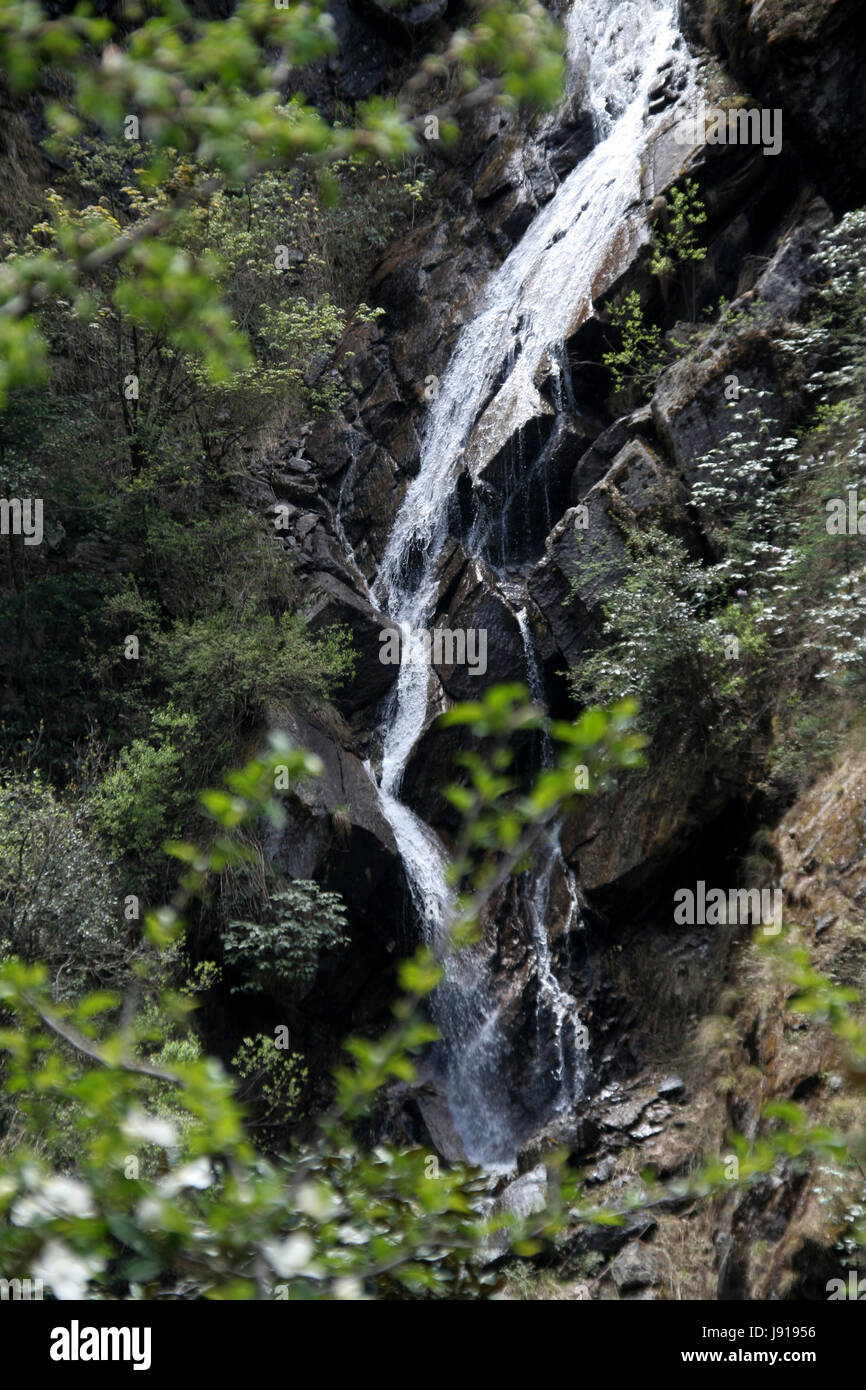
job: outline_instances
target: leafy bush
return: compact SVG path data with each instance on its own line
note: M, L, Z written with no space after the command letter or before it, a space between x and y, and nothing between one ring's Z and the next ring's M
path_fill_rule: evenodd
M732 423L736 426L717 447L696 462L692 497L705 529L719 556L714 571L718 584L726 584L731 591L737 586L747 586L746 593L761 591L769 596L794 561L790 549L782 543L790 532L785 512L788 498L783 486L796 467L798 441L792 436L779 436L758 405L747 410L733 411ZM765 611L764 622L770 622L771 614ZM765 394L757 392L758 401Z
M31 91L61 55L67 81L63 103L46 106L56 158L73 139L77 156L106 137L119 142L127 135L127 113L136 112L142 128L138 154L120 198L78 209L55 202L51 222L40 230L47 243L30 245L8 256L0 276L0 401L45 368L45 344L35 310L49 300L69 304L71 317L84 325L101 311L154 334L167 355L187 354L201 361L211 381L222 381L249 364L249 348L224 299L220 264L190 233L207 222L209 203L225 189L235 192L274 169L303 169L307 155L318 163L393 158L418 151L413 125L396 103L377 98L363 105L353 125L330 124L301 94L299 70L327 57L335 42L332 21L318 5L247 0L227 20L202 17L182 4L160 5L117 26L108 17L48 16L39 4L13 0L0 15L0 63L16 91ZM490 97L552 105L562 88L562 37L537 1L479 0L471 21L434 60L437 73L473 87L484 68ZM96 183L126 173L125 160L101 162ZM183 26L184 43L165 42L166 25ZM103 48L112 55L108 63L99 60Z
M683 345L664 342L660 325L646 322L639 292L632 289L619 304L607 303L605 307L617 335L619 346L604 353L602 363L611 370L614 398L619 397L625 407L638 404L649 396L660 373ZM688 179L681 188L674 186L669 190L664 207L653 226L651 272L662 280L663 290L673 272L688 265L692 272L689 306L693 320L696 313L694 265L706 258L707 248L699 244L697 230L708 218L695 181Z
M288 555L275 538L274 531L241 507L214 515L200 515L180 502L176 511L164 507L147 513L142 577L169 617L186 619L230 611L237 614L239 623L253 608L276 614L297 604L298 586ZM123 632L139 632L138 626L125 626ZM145 630L154 624L145 621Z
M222 936L226 961L244 975L244 981L233 992L266 992L276 996L285 994L302 995L312 984L319 966L320 956L347 944L345 906L339 894L323 890L313 881L297 880L271 896L269 922L230 921Z
M88 798L88 814L115 852L135 855L142 859L148 858L168 834L178 832L183 811L192 798L184 786L183 771L189 747L197 735L197 722L193 715L184 713L170 705L163 710L154 711L152 718L153 731L149 739L136 739L118 755Z
M109 869L79 807L62 801L36 773L28 778L6 774L0 783L0 958L16 956L27 962L44 961L49 969L54 997L64 1000L79 997L88 987L116 988L129 979L136 949L124 920L121 901Z
M682 542L656 529L628 536L629 565L626 574L603 597L603 647L582 658L570 677L572 692L583 702L592 699L605 703L631 696L641 701L643 725L656 736L679 737L684 733L721 761L748 739L762 710L760 678L767 660L766 639L758 630L755 617L727 598L713 570L689 559Z
M646 324L638 290L632 290L619 305L606 305L612 325L620 335L619 349L607 351L603 356L603 364L611 370L614 393L632 392L638 400L644 399L649 392L665 362L667 356L658 325Z
M256 1107L259 1126L284 1125L296 1115L301 1094L308 1075L300 1054L277 1048L274 1038L259 1033L254 1036L245 1038L232 1059L232 1064L241 1080L237 1091L241 1099L251 1098Z
M650 267L653 274L662 276L681 266L703 261L708 250L698 242L697 228L707 221L706 209L700 197L696 180L686 179L681 187L673 186L667 194L664 218L657 221L653 238L653 254Z
M811 363L812 371L805 377L804 388L820 407L842 400L844 413L849 419L860 414L857 408L866 393L863 370L866 359L866 207L846 213L836 225L824 233L812 260L819 282L807 321L790 325L781 347L802 365Z
M221 612L189 621L179 621L157 639L157 657L172 696L177 704L194 711L204 729L224 728L236 734L242 726L261 717L267 704L302 697L322 700L354 673L355 659L350 630L335 625L320 637L311 638L301 617L287 612L276 618L254 611L243 614Z

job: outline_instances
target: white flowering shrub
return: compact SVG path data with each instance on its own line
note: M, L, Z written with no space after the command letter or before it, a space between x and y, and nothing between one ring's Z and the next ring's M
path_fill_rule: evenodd
M571 689L579 700L607 702L631 696L640 702L642 727L656 739L691 739L704 754L722 761L753 727L761 712L759 676L765 663L765 641L748 609L730 600L714 569L689 558L682 541L655 528L628 536L626 572L603 598L602 646L584 657L571 673ZM735 646L737 659L729 659Z
M572 690L583 701L637 695L647 731L688 741L722 771L732 773L731 754L750 779L759 780L766 765L786 793L833 752L829 731L838 725L834 703L866 678L866 563L857 507L866 501L866 428L862 423L866 392L866 209L847 215L823 239L814 261L817 282L806 321L778 327L773 346L787 357L791 381L802 384L809 423L795 432L782 429L767 413L766 391L750 391L745 401L730 404L732 428L720 444L695 462L690 506L711 551L708 561L693 560L679 540L656 531L628 537L627 570L604 596L602 644L571 673Z

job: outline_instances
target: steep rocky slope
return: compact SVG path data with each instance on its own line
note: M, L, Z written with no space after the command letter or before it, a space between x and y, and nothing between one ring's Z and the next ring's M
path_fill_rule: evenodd
M857 135L866 115L862 78L866 49L860 9L855 0L756 0L747 4L736 0L683 0L682 12L687 35L717 51L735 76L752 88L763 105L782 108L787 128L808 162L810 172L828 196L841 205L862 201L866 171L862 144Z
M768 1124L761 1112L770 1101L795 1101L812 1123L841 1128L862 1121L862 1096L844 1095L839 1056L825 1028L786 1009L791 990L774 973L768 958L744 935L710 928L687 933L654 923L649 920L606 932L605 974L621 1018L609 1045L616 1075L587 1104L574 1133L575 1156L585 1167L589 1191L612 1202L647 1173L662 1178L688 1174L710 1154L732 1157L731 1129L753 1138ZM716 1199L712 1206L685 1203L645 1214L614 1231L577 1235L566 1247L561 1270L585 1272L591 1297L770 1299L825 1298L827 1281L838 1277L857 1260L836 1241L846 1227L845 1213L862 1200L862 1185L829 1164L792 1165L746 1192ZM784 921L797 929L817 968L839 984L862 992L866 981L863 929L866 768L858 751L796 801L774 832L769 850L784 893ZM543 1160L543 1144L524 1155L527 1169ZM620 1073L623 1057L631 1057L631 1077ZM696 860L694 874L711 873L709 864Z

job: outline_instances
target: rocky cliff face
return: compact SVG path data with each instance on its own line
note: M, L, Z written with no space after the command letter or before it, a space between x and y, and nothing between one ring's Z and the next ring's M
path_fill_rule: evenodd
M855 0L756 0L756 4L734 0L682 0L684 29L692 40L708 44L738 78L754 91L762 105L782 108L787 127L808 162L810 172L826 195L841 206L861 202L866 188L866 160L859 135L866 113L862 74L866 53L861 10Z
M700 557L710 544L689 501L696 460L724 439L730 428L724 385L729 376L763 395L764 413L781 431L797 427L801 406L777 344L787 325L805 313L815 286L810 256L833 215L863 196L863 33L847 0L795 4L684 0L683 16L699 91L709 103L779 105L785 118L784 149L776 158L753 146L683 145L677 137L684 77L678 61L657 73L648 108L661 116L644 158L640 196L629 208L591 298L566 335L560 360L540 363L533 410L494 416L471 437L451 501L454 538L440 554L435 625L488 631L487 681L527 678L526 650L517 614L526 611L551 709L569 709L560 673L599 642L599 598L615 575L623 524L644 529L660 519ZM369 300L387 311L377 324L349 326L336 361L349 395L335 418L295 429L250 463L254 506L290 517L284 540L308 580L311 623L347 623L361 655L356 680L340 695L340 720L301 728L288 712L277 718L326 763L322 786L295 807L290 827L269 849L280 866L344 892L353 911L354 962L363 989L415 929L399 854L363 762L378 760L383 713L398 669L377 659L389 622L369 596L395 516L419 463L426 410L484 285L593 144L587 92L580 76L558 116L532 122L484 108L475 113L455 153L430 142L436 197L405 236L386 251L369 288ZM718 784L697 758L684 767L657 767L593 803L563 826L563 855L578 877L586 922L568 962L560 938L566 898L554 892L549 938L592 1034L592 1082L564 1137L598 1189L614 1192L636 1165L648 1163L661 1175L686 1171L732 1122L754 1133L763 1100L803 1095L820 1114L834 1095L811 1036L792 1036L771 981L752 964L744 942L708 930L674 938L655 908L684 861L691 880L743 849L751 811L741 792ZM599 1296L791 1297L823 1270L808 1182L793 1177L695 1218L694 1256L671 1281L666 1214L606 1243ZM794 806L774 837L787 897L830 966L846 968L850 939L840 923L859 921L863 768L854 762ZM604 365L603 304L632 290L692 346L659 381L651 405L614 418ZM321 80L324 92L360 96L398 84L415 29L441 22L442 6L424 4L386 17L377 4L335 6L344 54ZM453 829L441 790L459 739L434 727L435 713L476 690L464 670L439 667L425 727L407 765L401 796L447 841ZM649 272L651 219L683 176L694 178L707 211L706 254L688 300ZM417 1093L392 1096L382 1130L456 1157L460 1150L445 1106L429 1081ZM526 1030L534 1025L533 989L516 990L527 954L504 899L490 914L503 990L512 990ZM683 1037L708 1036L720 991L735 991L725 1025L731 1072L721 1080L714 1059L683 1049ZM724 294L732 311L711 331L687 322ZM483 556L470 556L462 539L473 525L489 538ZM528 1172L543 1152L542 1135L521 1159Z
M667 1178L689 1174L708 1153L733 1157L725 1135L733 1128L753 1139L767 1122L761 1112L772 1101L795 1101L811 1123L841 1128L857 1113L857 1099L843 1099L837 1060L824 1029L785 1008L790 992L747 938L713 928L695 929L685 937L649 913L640 923L605 927L604 980L596 1007L609 1020L608 1057L614 1071L582 1108L568 1136L594 1195L612 1204L638 1173ZM765 1299L826 1298L827 1280L841 1276L851 1259L834 1240L842 1226L827 1220L833 1201L854 1207L862 1197L856 1185L830 1165L791 1163L744 1192L705 1204L672 1203L614 1230L575 1233L562 1262L563 1272L583 1271L591 1297ZM776 829L768 849L784 893L784 921L797 927L816 967L840 985L863 989L864 805L866 786L863 757L851 756L796 801ZM541 1138L525 1152L521 1163L530 1172L543 1160L547 1140ZM712 879L719 866L704 852L689 871Z

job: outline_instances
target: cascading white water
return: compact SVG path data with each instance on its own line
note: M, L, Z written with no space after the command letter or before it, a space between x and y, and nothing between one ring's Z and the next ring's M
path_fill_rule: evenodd
M562 856L559 839L561 826L558 822L547 833L532 869L528 874L530 885L526 899L536 961L537 998L536 1003L537 1030L540 1047L547 1015L552 1021L552 1032L556 1055L553 1111L558 1112L576 1095L585 1078L586 1064L587 1030L580 1020L577 1002L562 986L554 973L547 923L551 884L557 871L568 893L569 905L562 931L567 941L572 930L582 924L575 876ZM533 701L541 706L544 700L543 680L535 652L526 609L520 609L516 615L524 645L528 686ZM542 733L542 766L550 766L553 761L553 749L549 735Z
M438 685L430 670L423 635L435 612L438 560L447 535L449 502L463 468L476 477L504 440L547 409L535 383L545 354L556 356L619 269L617 245L628 209L640 199L641 158L657 119L646 115L647 94L661 65L673 55L677 46L676 0L575 0L568 21L572 81L584 82L598 143L561 186L483 290L471 322L462 330L426 422L419 472L407 488L371 591L374 602L399 624L404 634L402 663L387 713L379 788L382 808L392 828L428 939L436 947L450 918L444 852L434 832L398 799L408 758L431 713L431 699ZM483 942L445 958L446 977L433 1002L447 1052L448 1102L468 1157L488 1167L507 1167L515 1156L519 1119L503 1078L498 1031L505 1001L495 995L490 946ZM551 874L565 869L556 841L551 841L539 859L528 901L529 928L534 942L539 1004L553 1011L562 1084L575 1088L582 1080L580 1065L566 1078L565 1031L580 1027L574 1004L557 983L551 963L546 921Z

